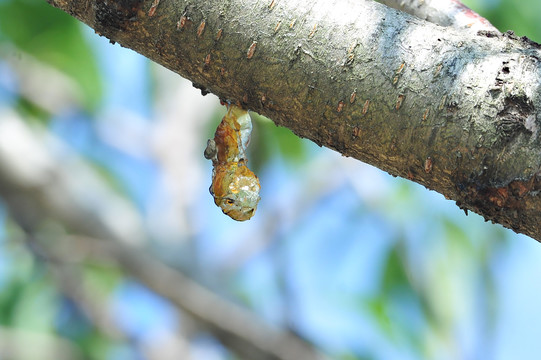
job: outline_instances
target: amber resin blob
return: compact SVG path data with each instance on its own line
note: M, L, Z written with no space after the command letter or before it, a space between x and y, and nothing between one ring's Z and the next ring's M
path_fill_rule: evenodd
M258 177L247 167L246 148L249 144L252 127L251 119L247 111L234 105L227 105L227 112L216 130L214 139L209 139L205 151L205 157L213 161L212 183L210 187L210 191L214 198L215 204L220 207L225 214L238 221L249 220L255 213L259 199L260 186Z

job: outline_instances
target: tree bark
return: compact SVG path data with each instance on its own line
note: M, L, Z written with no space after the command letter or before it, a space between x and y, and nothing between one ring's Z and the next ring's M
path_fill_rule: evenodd
M472 210L492 221L541 240L540 113L540 103L541 47L528 39L486 30L475 32L442 27L368 0L315 1L249 0L207 1L185 0L47 0L81 20L112 41L134 50L189 79L204 92L209 91L268 117L278 125L287 127L300 136L380 168L395 176L402 176L441 193L465 210Z

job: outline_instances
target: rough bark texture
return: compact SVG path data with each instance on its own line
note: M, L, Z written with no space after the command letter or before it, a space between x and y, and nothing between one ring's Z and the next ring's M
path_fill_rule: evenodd
M250 0L205 1L191 0L116 0L47 0L52 4L80 19L106 37L138 52L191 80L200 88L236 102L269 118L300 136L383 169L391 174L413 180L456 201L461 208L471 210L514 230L541 240L540 114L541 104L539 88L541 72L541 53L539 45L510 33L461 31L432 24L377 3L364 0L318 1Z

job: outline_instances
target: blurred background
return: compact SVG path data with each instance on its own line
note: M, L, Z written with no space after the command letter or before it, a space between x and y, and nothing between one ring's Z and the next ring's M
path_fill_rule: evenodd
M0 359L300 359L315 359L319 351L330 359L536 359L541 349L541 245L532 239L490 223L473 213L467 215L443 196L305 140L255 114L249 162L262 184L261 201L253 220L237 223L221 213L210 196L211 163L202 156L207 142L226 110L213 95L202 96L187 80L96 34L89 28L40 0L0 0ZM504 31L510 29L541 43L541 3L537 0L470 0L464 2Z

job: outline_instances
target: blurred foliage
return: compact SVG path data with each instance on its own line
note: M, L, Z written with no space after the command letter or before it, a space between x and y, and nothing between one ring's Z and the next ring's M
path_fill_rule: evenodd
M296 136L287 128L277 126L270 120L256 113L251 113L254 125L251 142L251 163L255 172L260 172L263 166L268 163L274 158L281 158L293 165L297 165L306 159L307 153L304 144L304 140Z
M535 41L541 44L541 28L539 18L539 14L541 14L541 2L537 0L463 0L464 3L487 19L502 32L509 30L513 31L520 36L526 36Z
M295 305L302 310L306 287L314 286L318 304L328 302L318 313L338 311L352 322L368 324L363 336L354 334L353 349L345 349L346 340L333 347L301 327L290 329L301 333L342 360L387 359L375 348L387 346L406 359L434 358L433 349L453 349L459 321L479 321L485 336L489 337L497 318L499 302L493 268L498 256L507 250L507 233L499 227L484 226L482 220L462 217L458 220L455 212L433 208L433 203L426 199L426 189L406 181L396 180L391 191L373 203L357 194L348 186L322 190L309 205L318 209L308 211L291 225L282 227L281 220L287 220L270 213L270 227L254 230L247 238L253 242L258 234L271 232L275 243L285 238L292 239L293 246L304 246L297 259L287 246L263 245L247 263L230 271L229 278L221 282L233 288L221 291L237 295L237 301L247 304L255 310L274 308L261 316L280 319L294 315ZM51 274L51 264L37 253L21 230L7 218L0 244L0 261L4 260L0 278L0 324L7 328L24 328L49 333L67 339L79 349L85 359L105 359L113 352L122 353L122 346L137 347L137 342L112 338L100 331L94 319L89 319L81 305L62 292L57 280ZM101 104L104 79L81 25L73 18L39 0L1 0L0 5L0 45L9 45L65 73L79 85L86 111L95 109ZM273 162L281 162L295 178L298 168L310 161L310 148L286 128L281 128L253 113L254 127L250 157L251 164L258 174ZM468 0L467 4L485 16L502 30L510 29L541 42L541 30L537 17L541 12L540 1L496 1ZM352 224L362 224L348 234L350 243L384 245L379 258L365 273L358 272L358 279L374 278L375 287L361 291L353 286L349 288L338 280L330 285L322 282L333 282L347 267L347 257L353 252L357 264L362 254L338 241L343 228ZM119 269L100 264L81 262L80 267L81 285L106 303L126 279ZM296 273L302 260L315 254L322 256L312 263L321 268L307 271L313 278L308 286ZM21 95L16 106L27 117L47 118L47 114ZM349 208L341 205L332 213L318 212L320 208L326 209L340 190L358 204ZM109 178L109 186L123 189L122 181L97 165L92 164ZM222 115L215 114L207 133L210 138ZM351 296L355 305L349 308L337 309L347 296ZM334 238L323 242L312 241L323 233ZM375 235L366 230L376 222L381 230ZM286 321L288 326L301 323L302 315ZM250 274L263 273L264 279L250 280ZM311 186L304 183L290 192L295 193ZM325 337L333 337L332 330L322 329ZM312 231L302 240L300 234L307 228ZM209 241L190 234L194 242ZM337 217L345 218L349 224L336 221ZM317 228L318 223L324 223L329 229ZM376 346L369 341L374 338L380 341ZM309 218L311 212L324 215ZM222 281L224 274L214 274ZM334 290L339 296L328 296ZM227 230L218 229L220 236ZM305 251L309 245L313 251Z
M84 359L104 359L113 343L108 337L93 326L93 319L88 319L81 310L80 305L75 303L59 289L58 279L51 275L54 271L50 259L46 259L36 253L36 245L31 243L21 229L15 224L8 220L4 225L6 233L0 239L0 253L2 253L6 272L1 272L0 291L0 325L6 329L22 330L37 334L42 333L50 333L53 338L57 335L70 340L77 351ZM13 351L18 354L17 359L37 359L33 356L25 355L25 347L30 345L24 343L24 337L13 343ZM112 275L119 273L110 270L101 273L100 278L97 282L103 286ZM53 354L41 353L39 358L52 358ZM92 268L88 271L83 267L81 271L87 274L92 274Z
M50 114L40 106L36 104L26 97L21 96L16 99L16 103L14 107L26 118L28 122L36 122L46 124L49 118L50 118Z
M98 105L102 95L102 81L97 62L92 49L85 38L80 22L72 17L42 1L28 0L2 0L0 4L0 43L10 43L16 48L65 73L78 84L82 93L81 100L87 110L93 110Z

